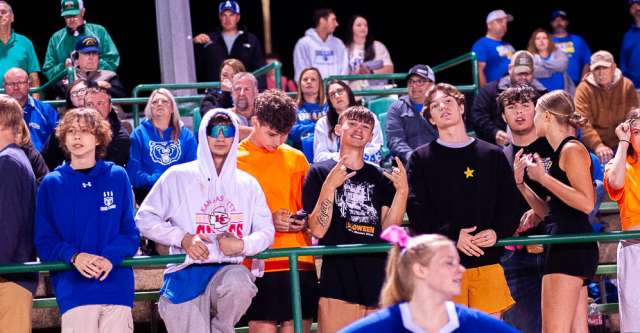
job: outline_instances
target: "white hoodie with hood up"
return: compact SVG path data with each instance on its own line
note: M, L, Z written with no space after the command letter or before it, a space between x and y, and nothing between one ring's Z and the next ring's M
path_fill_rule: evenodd
M301 74L304 69L311 67L317 68L320 72L323 79L333 75L344 75L349 74L349 65L348 54L345 46L341 40L332 34L328 35L326 41L322 41L314 28L310 28L305 32L305 36L299 39L294 48L294 63L295 81L298 82Z
M194 234L207 234L213 242L208 244L209 258L205 261L195 261L188 256L183 264L169 266L165 274L180 270L195 262L200 263L241 263L245 256L254 255L270 247L273 242L275 232L270 212L263 191L255 178L247 173L237 168L237 149L239 142L239 131L237 130L230 150L219 175L216 170L207 140L206 128L211 117L218 113L225 113L232 119L234 126L238 127L238 120L232 112L224 109L214 109L205 114L200 124L198 136L197 160L171 167L159 178L138 210L135 220L142 235L158 243L170 246L170 254L185 254L180 244L186 233ZM229 231L244 241L243 255L230 257L223 254L220 250L215 235Z

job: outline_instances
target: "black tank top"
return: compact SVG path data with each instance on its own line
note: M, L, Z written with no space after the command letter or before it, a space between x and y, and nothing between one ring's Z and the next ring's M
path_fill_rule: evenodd
M545 220L547 227L548 233L553 234L580 233L590 233L593 231L588 219L588 215L570 206L549 191L550 199L549 204L550 210L549 214ZM573 140L582 145L576 137L570 136L562 141L551 157L551 165L549 169L549 175L566 185L571 186L570 182L565 171L560 168L560 161L562 150L565 144Z

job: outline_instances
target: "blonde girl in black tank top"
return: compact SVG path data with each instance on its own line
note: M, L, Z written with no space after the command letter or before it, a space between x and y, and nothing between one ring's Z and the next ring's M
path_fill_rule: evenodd
M538 135L547 139L555 151L551 159L551 163L546 163L538 156L523 155L522 150L516 154L514 166L515 180L518 188L538 216L544 217L547 233L556 234L587 233L591 231L587 216L594 208L595 194L591 176L591 160L587 149L575 138L576 128L584 123L584 119L576 113L572 98L564 91L556 90L542 96L537 102L534 122ZM598 251L596 243L579 243L545 246L545 262L542 286L542 320L543 332L587 332L587 295L585 280L595 274L598 257ZM540 183L547 190L549 199L539 197L522 181L525 170L531 179Z

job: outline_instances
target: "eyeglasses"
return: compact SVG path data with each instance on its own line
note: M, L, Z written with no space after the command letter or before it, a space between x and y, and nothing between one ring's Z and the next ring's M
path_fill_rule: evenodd
M221 125L216 125L210 126L207 130L207 135L210 137L214 138L218 138L220 134L222 134L224 138L233 138L235 135L235 126L234 126L230 124L225 124Z
M412 85L421 86L425 84L428 80L422 79L409 79L407 82L408 85Z
M338 88L333 91L329 92L329 96L332 97L337 97L342 95L347 91L343 88Z
M87 89L85 88L80 88L80 89L73 91L70 92L70 96L75 98L76 97L83 97L86 95L87 91Z
M17 88L23 86L25 86L29 84L29 81L16 81L18 82L14 82L8 83L10 82L5 82L6 85L13 88Z

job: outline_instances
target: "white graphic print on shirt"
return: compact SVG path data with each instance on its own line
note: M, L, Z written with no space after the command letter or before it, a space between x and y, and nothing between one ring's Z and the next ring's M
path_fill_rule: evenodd
M159 141L149 141L150 156L153 162L163 165L168 165L176 162L180 159L181 155L181 151L180 140L171 140L163 142Z
M500 45L496 47L496 51L497 51L500 57L505 57L509 59L510 59L513 54L515 53L515 49L509 44L503 44L505 45Z
M228 232L235 234L239 238L243 238L243 225L244 221L242 212L236 210L236 206L222 195L206 201L202 206L199 212L195 213L196 234L218 234Z
M345 226L348 231L360 235L371 236L375 236L375 227L379 222L378 213L372 202L372 198L375 185L368 182L354 182L347 180L342 187L337 190L335 196L335 202L338 207L341 217L346 220Z

